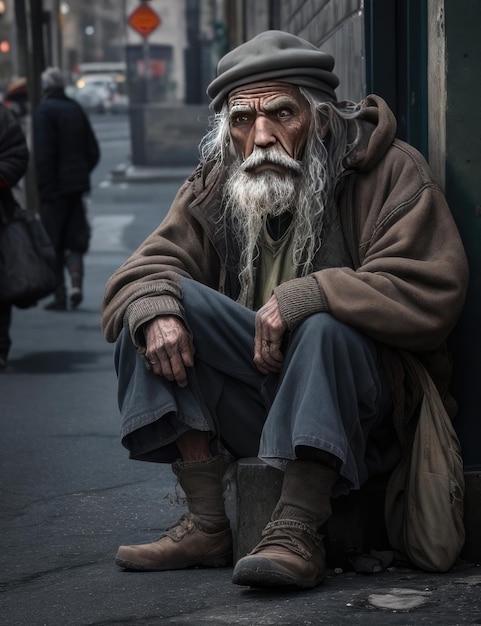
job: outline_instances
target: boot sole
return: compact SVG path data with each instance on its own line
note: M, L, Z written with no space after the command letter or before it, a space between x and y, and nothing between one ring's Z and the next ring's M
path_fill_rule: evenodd
M163 571L194 568L208 568L227 567L232 565L232 554L228 554L199 560L181 563L177 563L154 565L146 565L133 562L116 557L115 560L115 564L124 569L138 571Z
M254 587L266 588L279 587L304 588L304 589L316 587L324 580L325 572L321 573L318 577L313 580L301 580L296 578L284 570L279 569L272 562L265 558L260 557L256 559L250 557L249 564L239 568L235 567L232 579L233 584Z

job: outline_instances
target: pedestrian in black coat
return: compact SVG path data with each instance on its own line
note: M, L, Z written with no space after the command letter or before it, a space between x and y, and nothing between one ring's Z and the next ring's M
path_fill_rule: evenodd
M64 274L65 267L71 279L69 303L73 309L82 302L83 256L88 250L90 232L83 195L90 190L90 175L100 159L99 146L88 117L80 105L65 94L63 76L58 68L47 68L42 75L43 98L34 111L33 120L34 153L41 214L45 226L57 253L59 269L60 286L56 292L54 300L45 307L50 310L67 310L67 291Z
M7 217L15 210L16 202L13 196L11 190L25 173L28 165L28 152L25 137L20 126L15 117L4 105L0 104L0 213ZM11 343L9 332L11 321L11 313L12 305L8 303L0 303L0 369L4 369L7 364L7 359Z

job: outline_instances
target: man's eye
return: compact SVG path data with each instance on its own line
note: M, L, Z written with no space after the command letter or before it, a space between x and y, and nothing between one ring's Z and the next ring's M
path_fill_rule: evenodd
M277 116L281 118L290 117L293 113L291 109L287 108L283 108L278 111Z
M231 117L231 123L236 124L241 124L246 123L250 120L250 116L244 113L240 113L235 115Z

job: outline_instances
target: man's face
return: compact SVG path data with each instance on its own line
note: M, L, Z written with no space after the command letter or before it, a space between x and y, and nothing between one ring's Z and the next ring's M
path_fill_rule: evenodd
M250 156L255 148L267 149L274 148L299 161L307 139L310 120L310 111L308 103L295 86L280 82L260 82L240 87L230 93L228 103L230 133L235 146L245 159ZM266 163L258 166L250 173L257 174L268 169L282 174L286 173L281 165Z

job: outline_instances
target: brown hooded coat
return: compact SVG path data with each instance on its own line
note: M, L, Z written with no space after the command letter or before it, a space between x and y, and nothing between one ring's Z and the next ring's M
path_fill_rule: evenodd
M326 311L374 339L389 353L386 363L393 361L397 349L413 352L426 366L444 398L451 373L444 343L455 324L462 309L468 280L467 261L457 229L449 208L424 159L416 149L395 138L396 122L391 110L380 97L372 95L361 102L361 115L351 123L354 142L345 159L345 171L337 188L337 204L343 233L352 261L351 265L317 268L307 277L294 279L275 288L281 312L291 331L305 317L315 312ZM142 326L156 315L172 314L183 317L180 276L189 277L222 292L226 291L226 247L223 231L219 228L221 171L211 164L200 164L193 174L181 187L165 219L107 282L102 309L102 327L107 341L114 342L125 324L141 354L145 350Z

